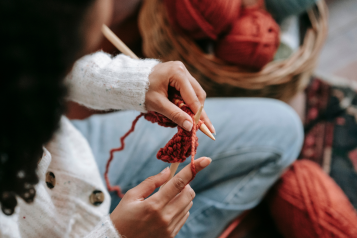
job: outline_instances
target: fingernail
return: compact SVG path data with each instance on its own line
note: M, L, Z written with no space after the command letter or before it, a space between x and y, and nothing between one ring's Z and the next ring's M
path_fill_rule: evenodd
M204 168L208 166L212 161L213 160L207 157L200 162L200 166L202 166Z
M191 122L187 120L185 122L184 120L183 127L184 129L188 131L191 131L193 126L192 122Z
M168 169L169 171L169 167L167 167L159 173L163 174L167 172Z

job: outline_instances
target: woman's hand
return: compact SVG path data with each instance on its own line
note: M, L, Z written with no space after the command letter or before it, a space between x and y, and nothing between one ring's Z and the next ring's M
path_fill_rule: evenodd
M193 112L196 113L199 109L201 105L203 105L207 95L198 82L193 78L184 65L184 64L178 61L171 62L161 63L155 66L152 72L149 76L150 85L147 93L145 102L147 110L157 112L165 116L186 130L191 131L193 123L192 118L178 107L168 100L168 95L169 85L179 91L183 99ZM206 113L202 111L201 118L205 123L212 133L216 132Z
M175 237L188 218L189 214L189 210L192 206L195 194L192 188L188 184L192 177L190 163L168 182L170 175L170 170L167 168L160 173L147 179L137 186L127 192L119 204L110 216L114 225L121 236L128 238L145 238L149 237L162 238L171 238ZM195 165L198 172L209 165L211 163L211 159L203 157L195 161ZM166 183L163 188L153 195L147 198L157 188Z

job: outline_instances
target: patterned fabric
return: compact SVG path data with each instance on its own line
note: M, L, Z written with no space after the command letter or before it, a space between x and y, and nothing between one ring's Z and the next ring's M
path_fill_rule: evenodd
M306 106L305 139L304 144L299 159L308 159L317 163L333 178L346 194L353 205L357 210L357 99L356 92L348 88L336 87L330 85L314 77L306 90ZM282 237L276 229L269 212L267 204L263 201L260 205L252 210L233 231L227 238L278 238Z
M346 194L355 208L357 208L357 97L356 92L349 88L331 86L315 78L306 91L307 98L305 130L306 132L304 145L299 159L308 159L317 162L336 182Z

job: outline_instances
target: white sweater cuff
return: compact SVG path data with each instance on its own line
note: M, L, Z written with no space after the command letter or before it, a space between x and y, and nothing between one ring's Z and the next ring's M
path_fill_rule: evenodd
M85 106L89 108L101 110L120 109L131 109L143 112L146 112L145 103L145 95L149 87L149 81L148 77L154 66L160 62L153 59L136 60L121 54L112 58L109 54L102 52L98 52L91 55L84 56L76 62L70 74L67 76L66 81L69 87L70 91L69 99Z
M121 238L121 237L115 228L111 220L109 214L102 219L100 223L98 223L92 232L85 236L85 238L98 238L102 237L115 238Z

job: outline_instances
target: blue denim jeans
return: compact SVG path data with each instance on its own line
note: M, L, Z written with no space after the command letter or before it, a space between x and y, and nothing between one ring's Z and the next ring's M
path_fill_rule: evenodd
M295 112L288 106L282 102L270 99L239 98L219 99L208 99L205 104L205 109L217 131L216 142L198 131L199 143L196 159L204 155L213 159L212 164L199 173L190 184L196 193L188 220L176 237L182 238L216 238L232 220L246 210L254 207L261 201L267 191L274 183L288 166L297 158L303 142L303 130L301 121ZM169 165L156 159L156 152L161 149L178 130L174 128L164 128L142 119L137 123L135 131L127 138L125 150L115 154L115 158L110 168L109 178L112 184L119 184L124 192L136 186L146 178L158 173ZM133 120L140 113L131 111L124 111L102 115L96 115L82 121L72 121L87 139L94 153L101 175L104 172L110 149L119 146L119 138L127 132ZM112 192L112 211L121 200ZM187 159L185 163L181 164L179 169L188 164L191 159Z

